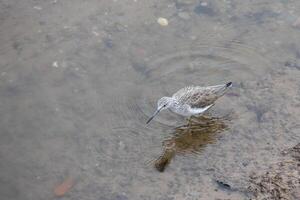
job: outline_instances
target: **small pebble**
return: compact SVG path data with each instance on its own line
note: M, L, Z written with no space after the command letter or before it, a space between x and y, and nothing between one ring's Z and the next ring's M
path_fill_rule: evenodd
M121 140L119 143L119 150L124 150L125 146L125 145Z
M165 18L160 17L159 19L158 17L157 23L161 25L162 26L167 26L168 24L168 20Z
M52 66L56 68L58 68L58 64L56 60L55 62L53 62Z
M42 7L38 6L34 6L33 8L37 10L42 10Z
M209 4L206 2L201 2L200 5L204 7L205 7Z
M95 31L92 31L92 32L95 36L99 36L99 33Z

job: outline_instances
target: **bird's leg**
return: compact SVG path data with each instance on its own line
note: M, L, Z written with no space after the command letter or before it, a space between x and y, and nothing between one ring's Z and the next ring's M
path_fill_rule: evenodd
M189 120L189 121L191 125L199 123L198 122L198 118L195 116L191 116Z
M200 116L195 116L194 115L190 116L190 117L185 120L187 120L187 124L182 126L182 127L179 128L190 128L194 126L194 125L198 125L199 123L199 118L198 117Z
M188 124L185 124L181 125L174 128L180 130L185 130L188 126Z
M205 119L209 119L211 117L207 114L203 114L203 115L198 116L202 118Z
M191 117L190 117L186 118L186 120L187 124L185 125L182 126L185 127L189 128L191 123Z
M195 116L191 116L188 120L188 127L191 128L193 128L196 124L196 127L199 123L198 118Z

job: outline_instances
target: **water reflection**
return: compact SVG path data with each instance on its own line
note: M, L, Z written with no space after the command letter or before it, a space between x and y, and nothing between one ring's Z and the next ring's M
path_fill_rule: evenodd
M185 125L176 128L173 136L163 141L163 150L162 154L159 158L155 160L154 165L158 171L163 172L170 162L175 155L182 155L198 153L202 151L204 147L208 144L214 143L216 140L216 136L221 132L227 128L226 121L229 120L228 116L220 118L213 117L209 116L200 116L202 117L192 119Z

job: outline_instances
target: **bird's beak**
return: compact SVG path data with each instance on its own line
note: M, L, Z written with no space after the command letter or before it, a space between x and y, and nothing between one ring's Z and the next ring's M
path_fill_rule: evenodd
M157 109L154 114L150 117L146 123L146 124L150 123L150 120L151 122L153 118L160 112L163 107L162 107L158 109Z

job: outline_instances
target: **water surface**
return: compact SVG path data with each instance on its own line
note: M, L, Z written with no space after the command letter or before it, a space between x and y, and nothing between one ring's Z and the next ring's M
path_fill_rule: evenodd
M299 143L300 91L300 14L300 2L291 0L273 1L269 0L251 1L198 1L190 0L144 1L138 0L92 1L68 0L63 1L1 0L0 5L0 107L1 111L0 156L0 194L3 199L55 199L54 188L70 176L75 184L61 199L165 199L248 199L253 194L249 190L251 175L264 173L275 163L282 161L284 157L281 152ZM185 128L186 120L170 112L163 112L148 125L144 124L155 109L157 100L163 96L167 96L188 85L211 85L229 82L234 83L228 94L219 100L205 119L201 119L198 125ZM168 26L160 26L157 22L158 17L168 18Z

